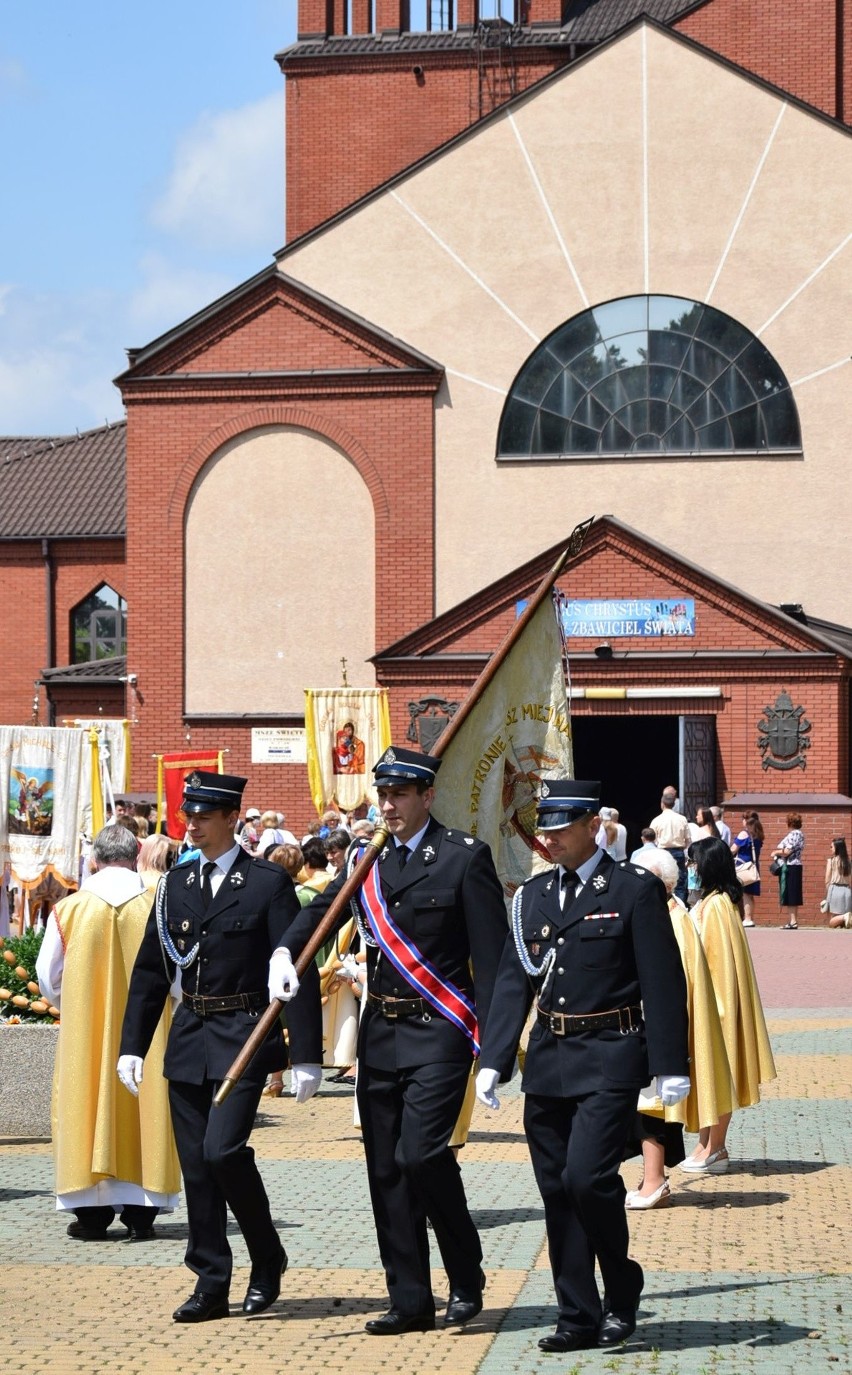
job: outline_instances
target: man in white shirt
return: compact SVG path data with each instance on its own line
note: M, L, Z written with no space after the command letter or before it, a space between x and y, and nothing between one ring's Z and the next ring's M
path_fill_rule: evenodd
M678 880L675 890L676 895L685 903L687 896L687 876L686 853L690 843L689 825L686 817L675 809L677 801L677 790L670 784L663 791L661 799L661 813L650 822L650 829L654 831L657 847L670 851L678 866Z

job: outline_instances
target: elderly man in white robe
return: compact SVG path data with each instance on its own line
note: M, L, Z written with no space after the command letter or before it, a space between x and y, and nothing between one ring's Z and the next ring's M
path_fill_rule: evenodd
M61 1012L53 1090L52 1129L57 1208L77 1215L67 1228L68 1237L83 1241L110 1240L109 1228L118 1212L128 1241L150 1241L157 1212L175 1209L181 1180L161 1065L171 1010L165 1010L150 1053L158 1059L160 1072L149 1073L137 1099L120 1084L115 1072L129 980L151 907L151 896L136 870L137 840L127 829L114 825L103 828L94 839L90 874L79 890L58 902L49 916L36 968L40 990Z

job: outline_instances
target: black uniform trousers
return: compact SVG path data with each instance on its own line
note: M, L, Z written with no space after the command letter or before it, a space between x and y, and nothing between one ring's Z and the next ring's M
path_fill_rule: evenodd
M368 1179L380 1252L392 1307L407 1316L433 1314L435 1307L431 1284L427 1218L431 1223L452 1290L462 1289L476 1295L480 1291L481 1244L468 1207L458 1163L448 1143L463 1102L471 1067L466 1061L441 1062L387 1071L359 1061L357 1093L365 1149Z
M604 1285L603 1311L636 1311L643 1281L641 1266L628 1258L629 1235L624 1203L625 1189L619 1172L626 1140L635 1118L637 1092L636 1088L597 1091L574 1099L525 1094L524 1121L533 1167L544 1204L549 1253L558 1304L557 1330L596 1335L603 1313L595 1275L596 1256Z
M272 1222L268 1198L247 1139L252 1129L264 1084L242 1078L221 1106L212 1104L220 1083L208 1080L199 1085L175 1081L169 1082L169 1097L175 1137L184 1183L190 1232L185 1262L197 1276L196 1290L224 1298L229 1292L232 1269L232 1252L226 1236L227 1211L229 1207L246 1241L252 1264L272 1262L281 1250L280 1238Z

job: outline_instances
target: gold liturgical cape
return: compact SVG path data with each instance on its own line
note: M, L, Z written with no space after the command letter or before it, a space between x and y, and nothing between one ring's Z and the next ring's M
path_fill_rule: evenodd
M640 1111L673 1122L680 1122L689 1132L698 1132L700 1128L714 1125L735 1106L731 1073L711 976L701 940L688 912L674 897L669 899L669 909L675 936L679 947L686 980L691 1089L688 1096L678 1104L664 1108L658 1097L650 1106L640 1097Z
M746 1107L760 1102L760 1084L776 1078L776 1071L750 951L738 912L727 895L713 893L698 903L692 914L701 938L712 979L736 1096L735 1106Z
M180 1187L180 1175L169 1110L167 1083L162 1074L165 1045L170 1023L170 1008L166 1007L145 1062L145 1073L138 1100L119 1081L116 1070L122 1024L131 974L151 908L151 894L144 891L115 907L97 894L84 889L59 902L53 911L65 953L61 993L61 1019L53 1086L52 1127L57 1195L88 1189L106 1178L140 1185L151 1193L176 1194Z

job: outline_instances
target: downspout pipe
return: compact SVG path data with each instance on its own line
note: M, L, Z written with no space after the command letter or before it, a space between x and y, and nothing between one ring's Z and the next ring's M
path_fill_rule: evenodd
M45 573L45 631L47 668L56 667L55 657L56 643L54 601L54 568L49 539L43 538L41 542L41 549ZM55 708L48 691L48 724L52 727L55 723Z

